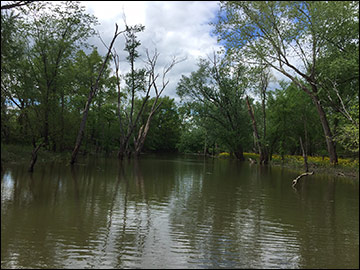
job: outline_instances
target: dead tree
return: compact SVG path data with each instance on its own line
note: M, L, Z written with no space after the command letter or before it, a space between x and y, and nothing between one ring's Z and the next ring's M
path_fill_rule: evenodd
M70 164L72 165L75 163L77 156L79 150L81 145L84 134L87 119L90 106L93 98L96 94L99 84L100 79L105 69L107 63L110 57L111 51L111 50L116 39L120 34L126 31L126 30L119 32L118 31L118 26L116 23L116 27L114 36L111 42L107 53L104 61L100 70L97 78L94 84L92 85L88 95L88 99L85 105L85 107L83 111L82 121L81 121L79 130L75 146L71 157Z
M126 154L130 158L129 143L130 139L133 134L139 120L144 110L145 106L147 102L150 97L150 92L152 85L151 81L148 82L147 89L144 89L145 95L143 99L139 110L135 113L135 99L136 93L139 89L139 83L136 83L136 78L135 61L139 56L136 49L140 44L136 38L136 32L143 31L144 27L136 25L135 26L127 29L125 37L126 39L126 45L125 49L128 51L129 55L127 58L131 66L129 86L130 98L131 103L130 112L128 113L124 111L127 121L127 127L125 127L120 111L121 105L120 78L118 74L119 70L119 60L115 50L114 51L114 59L116 68L116 72L118 89L118 115L120 127L120 134L119 139L120 145L118 153L118 157L121 161Z
M166 76L170 71L179 61L174 57L169 66L164 68L162 76L162 85L159 90L156 81L160 74L155 74L155 70L156 64L159 54L155 49L154 57L150 57L148 51L146 51L147 57L148 70L149 82L153 87L155 92L155 96L154 101L151 108L145 124L140 127L137 138L133 140L135 148L134 151L135 158L139 156L143 147L147 135L149 130L151 121L154 115L159 108L163 102L159 102L159 99L169 82L169 80L166 80Z

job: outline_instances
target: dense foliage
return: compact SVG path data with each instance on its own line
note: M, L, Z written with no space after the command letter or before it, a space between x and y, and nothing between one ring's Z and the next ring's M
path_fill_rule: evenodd
M22 6L1 11L1 143L7 145L12 144L37 147L41 143L47 150L55 152L71 152L74 147L85 105L97 79L97 88L89 108L84 136L80 149L82 153L102 153L122 156L144 152L173 152L215 154L227 151L243 161L245 152L261 152L266 160L274 154L282 156L307 154L314 156L330 156L330 163L337 163L337 157L357 157L359 152L359 51L358 2L347 1L313 2L301 2L223 1L213 30L226 50L222 52L215 52L212 59L199 59L198 68L188 76L182 76L177 85L177 93L180 98L180 103L162 93L168 82L158 85L155 70L158 54L141 56L137 50L142 45L135 34L144 30L143 26L128 27L124 30L126 43L116 46L116 50L125 50L128 54L126 59L130 70L128 74L120 74L111 67L118 64L118 55L113 51L110 61L106 62L95 46L88 44L88 38L95 35L94 27L98 20L85 12L78 2L55 3L35 2ZM271 69L281 72L289 80L277 82L271 76ZM147 58L145 67L137 68L142 57ZM169 66L161 67L168 73L177 61L173 61ZM104 69L99 78L99 72L104 64ZM269 88L270 82L277 87Z

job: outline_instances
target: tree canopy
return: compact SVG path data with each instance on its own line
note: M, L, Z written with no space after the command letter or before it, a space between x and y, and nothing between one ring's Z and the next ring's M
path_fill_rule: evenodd
M125 26L124 30L115 25L115 33L111 44L103 43L108 50L107 56L99 54L99 49L88 41L96 35L97 18L85 12L85 8L78 2L56 2L16 1L11 5L2 5L1 13L1 144L33 145L34 153L41 147L56 152L102 153L123 158L132 154L139 156L141 152L188 152L212 155L224 151L230 152L240 160L244 160L244 152L260 153L260 161L266 164L273 154L298 154L304 151L310 155L329 156L331 163L336 164L339 157L357 157L359 150L359 22L358 18L359 4L355 1L221 1L216 19L211 23L213 30L224 50L214 53L206 58L199 58L196 70L178 80L176 89L177 97L167 97L168 76L179 60L175 58L166 64L157 50L150 52L146 47L142 56L139 49L144 47L138 34L146 30L144 25ZM129 73L122 72L119 65L120 61L128 65ZM281 74L288 80L276 81L276 72ZM121 33L126 40L122 43L115 41ZM123 60L117 52L127 52Z

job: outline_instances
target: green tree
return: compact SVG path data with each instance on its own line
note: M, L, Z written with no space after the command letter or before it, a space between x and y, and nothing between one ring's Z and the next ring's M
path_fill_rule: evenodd
M321 154L326 148L323 138L321 135L321 125L317 117L317 113L315 108L311 103L311 99L304 93L299 91L296 85L282 82L281 85L281 89L277 89L269 95L267 107L267 112L269 125L268 134L270 149L271 152L280 154L282 156L288 153L291 154L301 154L300 139L301 137L307 153L312 155Z
M169 98L167 95L163 97L159 98L159 102L161 102L161 106L153 117L151 125L144 144L144 151L153 151L168 152L172 152L176 151L176 146L179 141L180 137L180 132L181 122L174 99ZM152 105L155 101L153 97L147 105L145 109L144 114L141 121L143 126L145 124Z
M191 73L190 77L183 76L177 86L177 94L182 98L185 103L190 102L195 113L201 118L208 121L203 121L203 125L211 123L206 130L208 130L221 140L238 159L244 160L243 151L245 146L250 140L250 122L247 113L244 97L245 90L249 87L250 83L248 79L248 70L242 65L238 63L232 63L230 59L224 57L220 59L214 53L214 60L211 62L201 58L198 71Z
M59 104L59 100L64 101L64 94L62 90L64 86L69 80L61 75L66 74L63 70L67 68L70 62L69 60L80 46L85 44L86 39L94 34L93 26L96 22L95 17L85 13L85 8L80 6L78 2L70 2L53 4L49 2L36 2L23 10L25 16L23 26L26 32L30 46L29 51L29 57L31 65L29 70L35 81L35 87L39 94L39 108L42 119L41 123L43 124L41 134L44 139L45 146L49 146L49 140L51 140L52 147L55 151L57 142L57 131L64 132L64 128L58 128L58 123L56 117L57 113L56 110L64 104ZM60 123L64 122L62 114L61 119ZM60 137L64 137L61 133Z
M332 164L337 164L337 155L333 135L319 92L321 88L320 81L323 75L318 72L318 61L326 52L329 48L329 44L337 44L337 33L342 36L349 31L354 34L354 28L358 23L358 2L344 1L333 1L329 2L315 1L288 1L284 2L276 1L271 2L259 1L228 1L222 3L215 32L219 35L219 39L226 41L226 47L233 53L242 53L247 57L257 62L266 64L280 72L293 81L299 88L310 96L316 108L320 118L330 158ZM333 27L341 21L341 28L336 28L338 32L334 34ZM346 43L353 43L355 40L346 39ZM298 67L300 62L303 67ZM336 45L331 47L335 49Z
M99 151L103 149L109 152L111 144L115 147L113 139L105 140L109 137L109 133L113 132L118 123L114 123L115 111L113 111L116 104L115 81L111 74L110 62L108 62L105 67L102 75L99 80L97 91L93 98L88 114L88 122L84 134L84 151L91 151L92 147L96 147L95 151ZM79 126L81 122L81 118L85 104L88 98L89 91L97 79L99 70L101 69L104 59L98 52L95 47L88 56L81 50L77 52L71 71L73 77L73 81L69 99L69 106L66 110L73 116L66 121L74 126ZM70 135L72 147L77 134L75 128L66 134Z
M1 18L1 121L1 139L6 142L30 142L33 135L30 131L30 121L29 116L31 109L31 104L34 100L35 96L33 84L33 80L29 72L30 67L27 60L27 44L25 36L20 33L22 22L20 15L15 15L13 11L9 12L2 11ZM11 124L14 119L18 124L19 128Z
M349 115L353 120L349 122L349 121L343 124L340 128L338 133L336 137L336 139L344 148L346 150L352 153L357 157L358 157L359 151L359 104L354 104L347 112Z

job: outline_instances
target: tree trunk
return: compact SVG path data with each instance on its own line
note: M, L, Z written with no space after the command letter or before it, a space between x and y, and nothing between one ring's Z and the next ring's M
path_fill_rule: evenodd
M70 164L72 165L75 163L78 152L80 148L81 144L84 134L88 113L90 106L94 93L94 89L92 89L89 94L89 96L84 109L82 120L80 124L80 126L76 142L74 149L72 153Z
M320 102L319 98L315 95L311 95L311 97L317 109L320 119L323 129L326 141L328 151L330 160L330 163L334 165L338 163L338 159L335 146L335 142L334 142L331 130L324 110L320 103Z
M307 154L304 148L301 137L300 138L300 144L301 148L304 161L305 168L305 172L308 172L308 165L307 158ZM305 143L306 145L306 140Z
M95 82L94 86L92 86L84 109L83 115L78 134L75 146L71 157L70 164L72 165L75 163L78 152L80 148L81 144L84 134L86 124L88 113L92 99L95 95L98 88L100 79L105 69L106 64L110 56L113 45L117 37L121 32L118 33L118 26L116 23L116 28L114 36L108 49L108 51L104 61L100 70L97 78Z
M258 132L256 122L252 108L249 102L248 95L246 98L246 102L248 107L248 111L251 118L254 132L256 138L256 142L259 150L259 156L260 154L259 160L260 158L259 163L262 164L268 164L268 155L266 150L262 145L260 141L260 137Z
M150 127L150 123L155 112L156 111L151 111L146 122L145 127L142 126L139 131L139 133L138 137L135 141L135 149L134 153L136 157L139 157L142 149L145 142L146 137L148 133Z
M239 161L244 161L245 159L243 153L243 148L240 146L238 146L236 151L234 151L234 153L237 159L241 160Z
M59 148L61 153L64 149L64 109L65 105L64 96L64 90L62 90L61 95L61 108L60 131L60 144Z
M32 156L29 168L28 167L28 172L33 172L35 163L36 163L37 159L37 154L40 148L44 143L40 143L36 148L34 143L34 150L32 152L31 156Z

